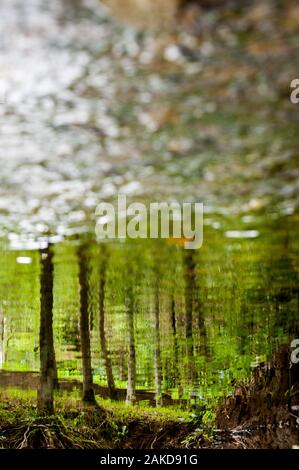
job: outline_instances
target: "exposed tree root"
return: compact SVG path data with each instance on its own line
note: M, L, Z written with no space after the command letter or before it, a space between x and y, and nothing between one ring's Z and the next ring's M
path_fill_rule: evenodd
M46 448L51 449L60 449L107 448L107 443L88 438L81 432L75 429L66 428L63 422L57 417L46 420L43 418L38 418L22 423L18 426L14 425L6 426L1 430L1 439L2 447L20 449L42 449Z
M236 384L234 392L231 396L227 397L218 412L216 421L219 428L228 430L232 437L239 435L239 445L252 448L256 447L287 448L299 443L299 437L298 425L299 373L298 366L290 364L290 351L288 346L282 346L274 356L272 361L264 363L255 368L249 381L242 383ZM234 439L230 439L231 445Z

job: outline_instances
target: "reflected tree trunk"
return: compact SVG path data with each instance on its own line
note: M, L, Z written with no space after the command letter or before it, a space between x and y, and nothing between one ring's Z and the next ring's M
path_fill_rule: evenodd
M125 304L126 304L126 310L128 330L128 374L127 391L126 402L133 405L136 401L136 357L135 342L134 319L134 307L133 290L131 285L129 288L127 288Z
M188 380L189 384L193 384L194 374L194 359L193 336L193 304L195 281L195 263L193 250L185 250L184 254L185 276L185 326L186 348L186 352L188 364Z
M105 290L106 280L107 258L105 247L103 247L103 255L101 258L100 274L99 285L99 328L101 347L101 351L105 366L109 396L112 399L117 399L117 393L115 385L110 354L107 345L105 326Z
M53 332L53 253L50 247L41 251L41 270L40 281L41 285L40 290L40 373L40 388L38 392L38 408L41 413L54 414L54 388L58 385L57 374L57 370L55 356Z
M0 367L2 367L5 362L5 318L3 312L2 314L2 310L0 310Z
M199 354L204 355L207 360L211 359L208 346L206 324L205 324L203 304L200 297L201 294L199 284L195 275L194 278L194 284L193 303L194 301L193 307L193 311L195 315L196 319L196 323L198 331L197 352Z
M163 399L162 398L162 375L161 352L160 328L160 307L159 292L159 288L157 285L154 310L155 316L155 360L154 364L155 370L155 396L156 406L162 406Z
M173 295L170 300L170 322L173 340L173 355L174 359L173 368L173 374L172 387L176 387L179 381L179 374L178 365L179 351L177 333L176 309L175 300Z
M79 260L79 272L80 294L80 337L82 358L83 378L83 388L82 401L89 405L96 405L93 382L93 377L91 359L90 334L89 315L88 307L89 305L88 297L89 293L88 284L88 260L85 246L81 246L78 252Z

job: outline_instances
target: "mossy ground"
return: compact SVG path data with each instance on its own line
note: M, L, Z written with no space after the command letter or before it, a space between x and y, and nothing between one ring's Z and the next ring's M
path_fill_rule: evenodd
M158 448L162 447L175 448L184 447L184 440L195 430L194 418L188 412L165 408L155 409L144 406L132 406L107 400L101 400L98 408L83 406L76 398L68 397L61 397L56 399L54 416L41 416L38 412L34 395L32 391L25 396L23 392L21 397L19 391L10 391L1 394L0 413L0 447L5 448L60 448L65 449L76 448L80 449L85 448L105 449L116 448Z

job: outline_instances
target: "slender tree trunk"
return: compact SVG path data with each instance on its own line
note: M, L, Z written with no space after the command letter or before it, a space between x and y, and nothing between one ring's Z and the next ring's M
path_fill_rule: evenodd
M194 292L193 297L194 295L193 303L194 301L193 309L196 320L198 330L197 353L205 356L209 361L209 350L207 342L207 332L206 328L203 308L203 304L200 297L200 289L197 281L194 278Z
M117 399L117 393L115 385L110 354L107 345L105 326L105 296L106 274L106 265L107 267L106 252L103 255L101 267L100 271L99 290L99 327L101 346L101 351L105 366L109 396L112 399Z
M185 314L185 327L186 347L186 351L188 363L188 379L190 386L193 382L194 376L194 361L193 355L194 351L193 344L193 299L194 295L195 273L195 266L193 250L185 250Z
M79 256L79 272L80 294L80 335L82 359L83 377L83 390L82 401L87 404L92 405L96 405L93 383L93 379L91 359L90 336L88 303L88 266L85 248L84 246L80 247L78 254Z
M132 287L129 287L127 291L126 300L126 309L128 329L128 372L127 393L126 402L133 405L136 401L136 359L135 342L134 319L134 309L133 294Z
M162 398L162 375L161 352L160 328L160 310L159 293L159 289L157 286L157 291L156 293L154 313L155 313L155 364L154 362L155 370L155 396L156 406L162 406L163 399Z
M40 284L41 282L40 293L41 301L40 308L40 388L38 392L38 408L41 413L54 414L54 389L58 382L57 377L57 370L55 356L53 333L53 254L51 248L41 250L41 269Z
M173 341L173 353L174 357L173 370L173 374L172 387L176 387L178 383L179 374L178 365L178 360L179 362L178 355L179 351L178 344L177 331L176 316L175 301L173 297L172 297L170 301L170 321L172 333Z
M0 367L2 367L5 362L5 319L4 315L0 309Z

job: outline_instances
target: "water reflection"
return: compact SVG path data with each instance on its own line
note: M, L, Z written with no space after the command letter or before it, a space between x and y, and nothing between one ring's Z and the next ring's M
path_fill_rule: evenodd
M90 264L86 247L87 246L83 245L79 248L78 252L80 295L80 320L79 324L82 362L83 388L83 402L95 404L95 399L93 383L93 377L91 359L91 355L90 334L92 323L90 316L91 316L89 301L89 268Z
M1 369L10 373L0 376L0 385L24 386L25 378L14 380L14 373L22 371L41 371L41 378L48 376L45 385L46 395L50 376L53 386L55 381L55 358L62 388L69 389L83 381L83 399L90 402L99 394L125 400L130 403L145 399L157 405L176 403L203 404L229 392L232 381L246 379L252 367L268 358L280 343L289 342L299 334L298 309L299 296L298 285L299 259L298 222L296 218L279 220L263 219L260 227L262 235L255 239L227 239L224 234L232 222L222 220L223 232L207 228L206 241L202 249L197 251L185 250L172 242L156 241L131 242L99 245L88 239L78 244L78 240L69 241L39 251L21 252L2 249L0 269L0 329ZM32 259L30 264L18 263L19 257Z
M57 368L55 354L53 330L53 285L54 281L53 274L54 269L53 262L53 253L50 247L40 252L41 259L40 292L40 322L39 337L40 359L40 386L38 392L38 405L40 410L45 413L52 414L54 410L53 403L54 393L54 389L58 384Z

